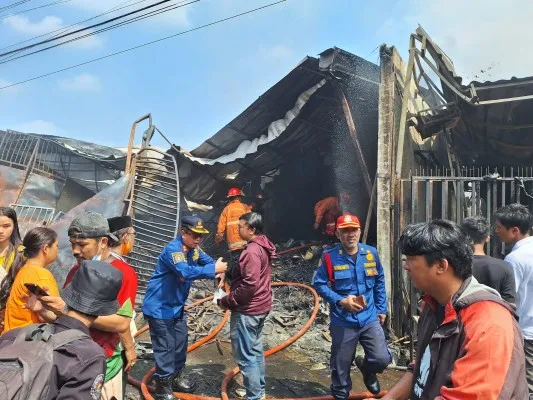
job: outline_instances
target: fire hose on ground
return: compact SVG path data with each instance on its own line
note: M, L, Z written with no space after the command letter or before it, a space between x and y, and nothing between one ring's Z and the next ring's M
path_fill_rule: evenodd
M293 336L281 344L270 349L264 353L266 358L286 348L296 341L306 333L313 323L318 313L319 307L319 297L315 290L311 287L302 283L288 282L276 282L271 285L275 287L286 286L290 286L303 288L310 292L314 298L314 305L313 310L309 319L303 327ZM185 393L175 392L174 395L180 399L185 400L230 400L227 392L229 383L239 372L239 368L236 367L226 374L221 385L221 397L211 397ZM140 382L132 377L128 376L128 382L134 386L140 389L145 399L150 400L155 400L150 393L148 383L150 379L155 372L155 366L144 375ZM229 319L230 311L226 310L223 318L217 327L205 337L187 347L187 352L191 352L206 343L212 340L222 329ZM350 393L349 399L354 400L370 398L380 398L387 392L383 391L375 396L368 392L356 393ZM333 400L333 396L318 396L320 397L291 398L279 399L282 400ZM213 295L186 306L186 310L204 303L213 299ZM150 328L146 325L137 332L136 337L145 332Z

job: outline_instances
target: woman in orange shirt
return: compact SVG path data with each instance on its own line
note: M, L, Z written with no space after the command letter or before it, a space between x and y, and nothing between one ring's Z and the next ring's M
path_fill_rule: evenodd
M15 261L6 277L0 286L0 308L5 307L4 332L12 329L26 326L34 323L47 322L53 322L56 318L55 314L46 310L39 304L34 304L31 311L26 307L26 303L31 294L25 284L34 284L48 291L51 296L59 296L58 286L52 274L45 267L55 261L57 257L58 247L57 235L55 231L44 227L38 227L29 231L24 238L23 247L16 256Z

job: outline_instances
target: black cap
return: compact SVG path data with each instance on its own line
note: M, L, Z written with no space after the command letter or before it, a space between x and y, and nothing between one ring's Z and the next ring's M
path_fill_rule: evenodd
M116 232L123 229L128 228L133 226L132 220L131 216L119 216L121 217L117 217L109 218L108 221L110 232Z
M182 217L181 222L182 228L185 228L190 230L193 232L201 234L207 234L210 232L203 226L203 221L200 217L196 216L186 216Z
M119 307L117 299L118 294L121 288L123 276L122 272L104 261L82 261L72 281L63 291L61 296L70 309L92 316L102 316L115 314Z

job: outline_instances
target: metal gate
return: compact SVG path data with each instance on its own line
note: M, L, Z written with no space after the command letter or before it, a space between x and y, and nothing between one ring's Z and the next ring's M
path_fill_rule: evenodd
M517 167L492 170L484 168L464 168L458 171L444 170L416 170L409 179L402 179L400 189L400 202L394 206L394 217L393 272L392 282L393 292L393 327L396 332L415 333L414 326L416 321L418 296L410 281L402 268L402 257L397 246L397 242L402 231L409 224L423 222L435 219L446 219L460 223L468 216L484 216L492 225L495 212L502 206L513 203L521 203L533 210L533 167ZM492 235L486 247L487 254L501 259L510 249Z
M176 162L173 156L155 149L147 147L140 150L137 154L134 161L135 178L130 198L130 209L127 214L132 216L136 234L135 244L131 253L126 257L128 261L136 270L139 280L138 295L144 295L148 281L151 277L159 255L165 246L177 236L179 223L179 197L178 170Z

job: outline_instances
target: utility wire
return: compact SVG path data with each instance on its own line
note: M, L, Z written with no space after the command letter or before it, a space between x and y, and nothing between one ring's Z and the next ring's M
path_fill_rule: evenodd
M0 6L0 11L4 11L8 9L14 8L18 6L28 2L32 0L23 0L1 7Z
M161 1L132 11L112 18L89 26L81 28L77 30L70 32L32 44L13 50L8 51L1 54L0 53L0 57L4 57L11 54L26 50L48 43L85 31L101 26L126 17L169 2L174 0L161 0Z
M65 32L69 29L73 27L95 19L108 14L118 11L122 9L131 7L137 4L148 1L149 0L140 0L132 4L125 5L128 3L130 3L134 0L128 0L102 13L95 16L75 23L43 34L5 47L0 48L2 50L9 48L46 36L56 33L61 32L57 36Z
M94 31L92 31L84 35L73 38L35 51L18 56L14 54L9 58L0 62L0 64L3 64L22 58L52 49L69 43L87 38L91 36L129 24L167 12L201 1L199 0L193 0L187 3L178 5L169 5L159 9L150 11L146 13L132 18L128 20L122 21L110 26ZM5 54L7 55L14 52L19 52L23 50L15 50ZM2 53L0 57L4 56ZM70 36L69 34L64 36Z
M168 36L132 47L100 57L77 64L68 66L64 68L34 77L8 85L0 87L1 90L46 77L62 72L105 59L157 43L166 40L186 34L212 26L256 12L287 1L288 0L281 0L237 14L221 19L187 30Z
M73 0L60 0L52 2L51 2L40 6L28 9L23 10L9 14L1 16L0 15L0 19L6 19L6 18L26 13L35 10L64 3L72 1Z

